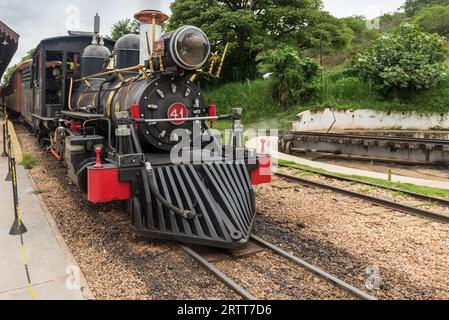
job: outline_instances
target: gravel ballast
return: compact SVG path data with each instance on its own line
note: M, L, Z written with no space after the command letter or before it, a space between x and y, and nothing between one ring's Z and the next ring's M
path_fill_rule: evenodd
M260 209L255 231L256 233L344 280L363 290L367 290L366 285L367 279L373 279L370 272L378 270L380 275L379 288L368 292L380 298L387 299L449 299L449 280L446 275L449 268L449 225L430 221L372 205L364 201L323 190L296 185L276 177L272 185L258 186L257 201Z
M373 214L365 210L374 208L370 204L326 191L297 186L276 178L271 185L256 186L259 215L256 222L255 233L365 291L366 271L378 268L380 272L380 289L374 289L369 293L383 299L449 299L449 280L446 275L449 263L448 225L425 221L407 221L409 216L395 212L384 212ZM129 223L125 204L94 205L89 203L71 182L61 164L45 151L39 149L35 140L23 126L15 125L24 153L32 153L39 163L30 171L68 246L77 260L96 299L238 299L239 297L180 250L176 244L149 240L134 236L128 230ZM267 251L264 251L248 258L218 262L217 266L260 299L350 299L351 295L309 272Z
M81 268L90 288L97 299L218 299L237 299L238 297L222 283L200 267L181 251L176 244L150 241L133 235L128 230L129 222L126 211L126 205L117 204L97 205L90 204L66 175L66 171L56 159L38 147L34 137L30 135L27 129L20 125L15 126L24 153L31 153L39 163L30 171L46 204L57 223L60 231Z

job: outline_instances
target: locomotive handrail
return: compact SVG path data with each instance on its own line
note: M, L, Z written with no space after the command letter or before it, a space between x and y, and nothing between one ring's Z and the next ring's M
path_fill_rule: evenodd
M223 115L219 116L212 116L200 117L180 118L175 118L155 119L132 119L133 122L138 123L146 123L163 122L184 121L197 121L218 120L225 120L230 119L234 116L230 115Z
M79 82L83 81L87 79L99 77L113 74L123 72L133 71L145 69L145 65L143 64L139 64L139 65L131 67L119 69L116 69L104 72L98 73L91 75L75 80L73 81L75 82Z

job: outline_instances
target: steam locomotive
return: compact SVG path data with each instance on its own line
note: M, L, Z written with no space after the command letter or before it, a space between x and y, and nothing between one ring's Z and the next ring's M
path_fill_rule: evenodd
M202 67L211 59L210 72L221 59L221 69L224 58L211 53L211 47L206 33L194 26L184 26L174 31L162 34L162 24L168 17L159 11L144 10L134 16L141 22L141 35L127 34L115 42L99 37L99 16L96 16L94 33L69 32L68 36L45 39L38 46L31 60L19 66L8 87L2 89L3 102L12 114L19 115L32 129L41 147L47 149L67 167L68 175L92 203L105 203L115 201L127 201L132 231L142 236L233 249L248 242L256 214L254 184L271 182L270 158L244 146L241 108L234 108L231 115L218 115L215 104L207 105L204 96L194 80ZM224 119L231 120L230 140L223 144L220 136L211 131L213 122Z

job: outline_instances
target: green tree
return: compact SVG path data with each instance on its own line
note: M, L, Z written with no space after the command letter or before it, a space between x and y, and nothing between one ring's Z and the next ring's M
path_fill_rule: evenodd
M326 53L333 51L339 51L349 49L352 42L355 36L355 32L342 21L334 17L327 12L322 12L316 22L315 26L310 31L310 43L305 47L319 48L324 49ZM294 42L290 44L294 45Z
M335 27L336 19L321 11L321 0L185 0L177 0L171 4L172 14L168 27L170 31L182 25L188 24L197 26L204 30L209 37L214 50L223 50L225 44L230 43L230 49L226 66L223 71L223 78L228 81L248 79L254 79L257 74L257 65L256 58L262 51L276 47L282 44L289 44L299 49L318 48L320 44L320 30L329 48L347 46L349 30L344 25L340 25L340 29Z
M380 35L379 31L375 29L368 29L367 25L366 18L362 16L354 16L340 19L340 21L346 25L347 27L351 29L354 35L352 42L352 50L356 52L365 49L367 45L368 45L373 41L377 39Z
M380 31L383 32L391 32L402 24L407 22L408 21L408 17L406 13L405 12L401 12L397 11L399 12L389 13L383 14L380 18Z
M403 7L405 12L410 16L414 16L417 12L426 7L437 5L449 5L449 0L406 0L406 1Z
M20 64L32 58L33 55L35 51L35 49L32 49L28 51L24 57L22 57L20 63L14 65L8 68L7 69L4 74L3 77L2 83L5 85L5 84L9 83L10 80L12 75L17 69Z
M121 20L120 20L114 24L111 30L111 39L115 41L116 41L121 37L124 35L129 34L138 34L140 31L140 25L138 21L134 19L132 20L128 18L127 19Z
M362 16L350 16L352 17L341 18L340 21L342 22L353 31L355 36L358 37L367 29L366 18Z
M263 62L259 67L260 71L264 73L271 73L271 88L274 100L279 102L281 109L284 110L288 106L303 102L308 102L322 86L318 76L321 74L321 67L316 61L310 58L302 58L296 49L290 46L285 47L276 49L266 53L258 58Z
M357 57L354 62L353 69L359 76L373 81L383 94L397 93L402 97L412 92L419 90L428 89L435 86L445 75L446 69L444 62L448 55L449 50L442 37L435 34L422 33L417 26L410 24L404 24L392 33L383 35L370 47L362 54Z
M427 7L421 10L416 14L415 19L415 23L420 26L421 30L430 33L437 33L442 36L449 37L449 6L433 6L431 7Z

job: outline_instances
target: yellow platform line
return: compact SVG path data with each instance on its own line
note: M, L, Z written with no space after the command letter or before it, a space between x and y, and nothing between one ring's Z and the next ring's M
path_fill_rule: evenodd
M21 236L21 249L22 261L24 265L26 273L28 285L27 284L28 291L32 300L37 300L36 295L33 288L33 284L32 284L30 275L29 268L28 258L26 253L26 249L24 243L22 235Z
M14 158L15 158L17 163L19 164L21 163L23 159L23 155L21 147L16 133L14 127L13 123L10 121L8 121L8 131L11 138L11 143L13 151Z
M22 154L22 150L16 133L12 122L7 120L8 129L8 133L10 137L11 143L11 151L17 163L21 163L23 158ZM36 295L31 280L29 268L28 257L26 251L24 239L22 234L20 235L21 251L21 255L26 274L28 285L27 284L28 291L32 300L36 300ZM13 180L17 185L17 173L14 167L12 175ZM18 211L17 214L19 226L22 224L21 219L20 213L20 209L17 208Z

